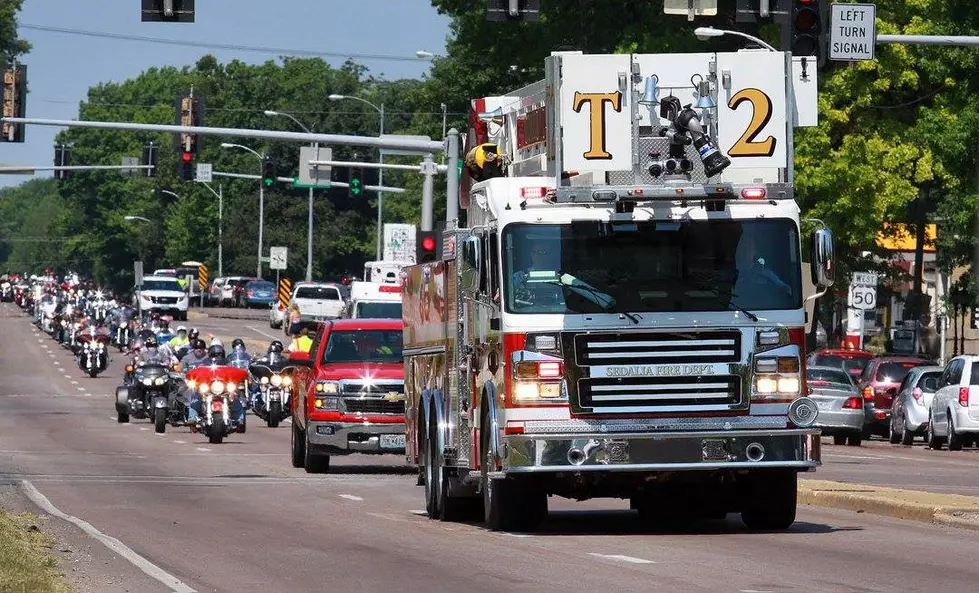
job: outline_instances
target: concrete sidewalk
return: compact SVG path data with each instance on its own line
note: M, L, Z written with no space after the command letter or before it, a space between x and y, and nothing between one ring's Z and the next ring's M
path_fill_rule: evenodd
M935 493L830 481L799 479L798 503L844 509L904 519L908 519L974 530L979 530L979 497Z

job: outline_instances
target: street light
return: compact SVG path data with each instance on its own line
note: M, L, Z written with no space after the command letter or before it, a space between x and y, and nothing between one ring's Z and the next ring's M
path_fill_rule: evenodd
M699 27L694 30L695 35L700 41L705 41L711 38L720 37L726 35L733 35L747 39L770 51L777 52L776 48L759 38L739 31L719 29L711 27Z
M307 241L307 258L306 281L311 283L313 271L313 232L314 210L314 192L312 187L310 187L308 197L308 218ZM287 117L307 133L312 133L312 130L303 124L291 114L266 109L263 113L267 116L280 116ZM318 143L312 143L313 153L318 155ZM310 165L304 163L300 163L300 168Z
M264 185L260 181L259 188L259 221L258 242L257 279L262 277L263 236L264 228ZM247 151L255 156L259 159L260 167L260 177L262 173L262 165L264 164L265 156L244 145L232 143L222 143L221 148L235 148Z
M331 94L327 97L332 101L337 101L347 99L358 101L367 105L378 111L380 119L379 124L379 137L383 136L384 132L384 107L383 102L379 107L373 103L360 97L349 95L335 94ZM382 260L382 247L383 227L382 222L383 200L383 192L378 188L377 195L378 201L377 212L376 261ZM378 186L383 186L383 167L378 169ZM384 161L383 156L383 148L379 152L379 164L383 165Z
M124 220L131 222L134 221L140 221L148 223L152 223L151 220L141 216L129 215L124 216Z
M169 190L161 189L156 189L154 190L154 194L155 196L158 191L158 193L167 194L177 199L180 199L180 196L174 192Z
M415 52L416 57L420 59L433 59L437 55L432 52L425 50L419 50Z

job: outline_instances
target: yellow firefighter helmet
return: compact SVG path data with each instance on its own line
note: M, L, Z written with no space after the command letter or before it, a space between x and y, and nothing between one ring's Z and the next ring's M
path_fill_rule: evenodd
M483 143L469 150L464 161L465 165L474 181L483 181L491 178L505 176L506 156L501 154L497 145L492 143Z

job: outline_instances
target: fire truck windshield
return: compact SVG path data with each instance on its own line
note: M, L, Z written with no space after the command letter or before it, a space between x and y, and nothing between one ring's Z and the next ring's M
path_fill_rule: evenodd
M324 351L322 364L370 362L379 363L403 363L402 347L402 330L359 330L357 331L334 331L330 333L327 345Z
M751 311L799 309L802 305L800 246L796 222L786 219L742 220L729 219L673 222L642 221L634 222L573 221L569 224L510 224L503 231L503 273L506 310L511 313L612 313L722 311L740 309Z

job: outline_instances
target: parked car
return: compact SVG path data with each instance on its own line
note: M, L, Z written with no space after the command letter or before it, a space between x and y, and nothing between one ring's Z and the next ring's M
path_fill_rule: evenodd
M266 280L254 280L244 285L240 298L242 299L241 306L246 308L261 307L268 307L277 301L276 294L276 287L274 283Z
M858 379L869 362L874 356L870 352L859 350L830 349L815 351L807 358L807 365L812 366L830 367L841 368L847 371L854 380Z
M807 385L809 396L816 402L818 409L817 419L814 426L821 428L823 435L832 436L836 445L860 446L864 423L864 406L852 378L846 370L840 368L815 366L806 368Z
M939 449L947 442L949 450L956 451L961 449L966 443L973 444L979 436L979 355L960 355L949 361L945 367L938 381L937 388L931 402L928 423L928 435L931 448Z
M223 287L228 278L224 277L218 277L213 280L209 288L205 297L205 306L220 306L223 293Z
M256 278L241 276L233 276L227 278L225 282L222 286L220 301L218 306L235 306L239 304L239 295L245 284Z
M883 437L889 437L890 415L893 399L896 395L901 383L912 368L926 365L927 361L917 356L882 356L871 359L858 380L857 385L863 397L865 414L864 438L868 438L873 434L878 434Z
M890 443L895 444L912 445L914 436L924 436L928 428L928 415L933 397L938 387L938 382L942 374L943 368L939 366L920 366L912 369L907 375L899 388L897 396L893 399L890 426Z

